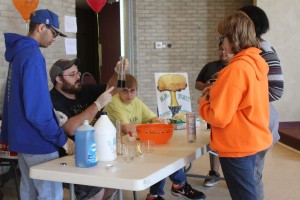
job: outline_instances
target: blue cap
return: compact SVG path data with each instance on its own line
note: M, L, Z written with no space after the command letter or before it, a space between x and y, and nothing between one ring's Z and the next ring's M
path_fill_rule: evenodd
M35 12L31 13L30 18L31 21L37 24L43 24L51 26L58 34L59 35L63 37L67 37L66 35L62 33L58 30L59 28L59 20L57 15L53 12L47 9L42 9L40 10L36 10Z

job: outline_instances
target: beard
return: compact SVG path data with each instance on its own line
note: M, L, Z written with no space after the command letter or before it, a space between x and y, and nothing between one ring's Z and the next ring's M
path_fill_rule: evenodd
M81 91L82 87L81 82L80 84L80 80L77 81L73 84L68 83L65 79L62 79L63 85L61 89L63 92L71 94L75 94L80 91Z

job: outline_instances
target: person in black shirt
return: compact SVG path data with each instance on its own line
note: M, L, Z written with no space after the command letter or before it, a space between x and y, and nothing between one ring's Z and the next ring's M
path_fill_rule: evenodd
M111 101L113 95L117 93L118 89L114 89L114 87L117 83L118 72L121 64L118 62L115 68L115 72L106 85L81 85L80 78L81 74L78 70L78 66L81 61L77 58L72 60L60 59L54 63L50 70L50 77L54 86L51 90L50 93L52 101L58 120L68 137L74 140L75 130L80 126L84 120L88 120L92 126L99 117L98 113L105 105ZM75 194L77 200L90 199L108 199L115 193L115 189L106 188L103 191L102 188L90 186L79 185L75 185ZM129 64L127 59L125 59L125 70L129 70ZM66 156L64 149L60 149L60 156Z
M222 42L220 42L219 45L218 52L219 56L219 60L207 63L201 70L196 80L195 87L197 89L201 91L203 91L205 88L210 86L214 82L217 77L218 72L222 70L228 63L230 59L235 55L231 54L228 54L226 49L223 48ZM219 170L220 166L219 157L215 156L211 153L209 154L210 158L210 168L211 168L208 174L208 176L213 177L215 178L206 178L204 181L203 185L207 187L211 187L218 183L221 180L217 179L220 177ZM210 125L208 123L207 125L207 129L210 129Z
M214 79L216 79L217 73L223 69L228 63L231 57L232 59L233 55L234 54L228 54L226 50L222 46L222 41L221 43L220 41L218 50L219 60L213 61L206 64L201 70L197 77L195 84L195 89L199 90L201 91L208 86L210 86Z

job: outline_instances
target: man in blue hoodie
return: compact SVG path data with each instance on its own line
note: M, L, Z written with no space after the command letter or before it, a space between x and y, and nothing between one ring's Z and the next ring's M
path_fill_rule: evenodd
M59 200L63 199L63 194L62 183L32 179L29 176L29 170L31 166L49 161L58 158L58 148L63 147L69 155L74 153L74 142L67 138L62 128L59 127L57 119L54 112L48 89L46 65L45 60L41 52L39 47L46 48L52 44L58 35L67 37L57 29L59 29L58 16L49 10L37 10L30 15L29 34L25 36L12 33L4 33L6 47L5 58L9 63L9 67L6 86L3 109L3 117L1 134L5 141L9 146L9 150L18 152L19 158L18 160L21 173L20 195L22 200L43 199Z

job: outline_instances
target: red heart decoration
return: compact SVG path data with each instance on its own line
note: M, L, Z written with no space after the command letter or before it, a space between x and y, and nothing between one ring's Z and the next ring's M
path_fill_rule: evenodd
M86 0L86 1L91 8L97 13L100 12L105 5L107 1L108 0Z

